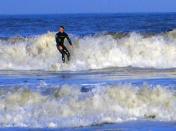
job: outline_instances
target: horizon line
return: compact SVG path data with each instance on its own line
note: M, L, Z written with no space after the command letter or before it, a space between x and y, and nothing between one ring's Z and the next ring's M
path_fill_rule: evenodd
M91 14L165 14L172 13L176 13L176 11L170 12L161 12L163 11L159 12L160 11L156 12L147 12L143 11L145 12L102 12L104 13L96 12L90 12L76 13L24 13L10 14L12 13L6 14L1 14L0 12L0 15L5 15L3 16L8 15L75 15L84 14L82 15L86 14L84 15Z

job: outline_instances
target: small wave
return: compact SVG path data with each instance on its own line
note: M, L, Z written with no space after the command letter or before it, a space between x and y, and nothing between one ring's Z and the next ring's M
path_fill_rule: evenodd
M117 85L96 85L92 88L86 91L82 89L83 87L79 85L68 85L56 86L52 88L46 86L40 90L32 90L25 87L17 87L9 89L5 88L0 88L0 127L29 127L33 128L48 127L74 127L96 125L104 123L114 123L123 122L131 120L152 119L162 121L176 121L176 104L176 96L175 91L167 87L159 86L150 87L149 85L143 85L139 87L133 85L127 84L121 84Z
M79 70L100 69L114 67L125 67L132 66L130 67L151 68L176 68L176 31L174 30L172 31L158 35L148 35L148 36L135 33L125 34L105 34L90 36L86 36L82 37L72 36L72 39L75 46L73 50L70 50L72 56L71 61L67 64L63 65L61 59L61 55L57 50L55 46L56 45L55 40L54 33L51 32L49 33L32 38L16 38L5 40L0 39L0 70L45 70L60 71L71 70L75 71Z

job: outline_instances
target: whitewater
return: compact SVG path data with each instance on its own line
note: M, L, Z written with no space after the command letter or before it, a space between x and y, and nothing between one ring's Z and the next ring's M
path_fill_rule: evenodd
M21 87L19 86L15 88L6 90L1 88L0 93L0 126L3 127L13 127L11 126L20 127L41 128L46 127L54 128L73 127L77 127L95 125L106 123L119 123L132 120L143 120L145 119L152 120L152 119L160 121L176 121L176 92L168 87L160 86L155 86L151 88L149 85L135 86L130 84L108 85L95 84L92 88L88 88L84 85L71 85L53 86L48 87L47 85L43 86L39 86L32 90L28 87ZM44 89L38 89L45 87Z
M176 30L173 31L161 34L155 35L142 35L138 33L132 33L125 35L122 37L117 37L121 34L102 34L80 37L72 35L71 38L73 39L74 47L73 51L70 48L71 54L71 60L67 65L63 65L61 61L61 56L56 47L55 38L55 33L50 32L46 34L41 35L30 38L11 38L3 40L2 38L0 41L0 70L34 70L57 71L64 71L68 70L73 71L108 68L115 67L128 67L151 68L176 68Z

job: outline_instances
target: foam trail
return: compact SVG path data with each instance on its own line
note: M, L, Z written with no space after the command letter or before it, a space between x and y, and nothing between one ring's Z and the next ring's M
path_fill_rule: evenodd
M80 38L72 35L73 43L75 44L75 48L71 51L72 57L71 62L65 65L61 64L61 57L55 46L55 42L54 33L49 33L33 38L5 40L0 40L0 69L3 70L7 69L16 70L54 70L58 71L71 70L81 70L98 69L114 67L126 67L130 66L134 67L153 68L176 68L176 38L175 34L176 31L168 32L168 33L155 36L145 37L140 34L132 33L128 36L116 39L114 35L105 35L91 36L87 36Z
M140 87L128 84L120 85L95 85L95 87L89 90L84 91L82 86L78 85L68 85L56 86L52 88L47 89L46 87L41 90L31 90L30 88L22 87L13 88L9 89L3 88L0 89L0 127L28 127L32 128L41 127L72 127L87 126L99 124L108 123L124 122L130 120L152 119L160 121L176 121L176 96L175 91L166 87L160 86L156 86L152 88L147 85L143 85Z

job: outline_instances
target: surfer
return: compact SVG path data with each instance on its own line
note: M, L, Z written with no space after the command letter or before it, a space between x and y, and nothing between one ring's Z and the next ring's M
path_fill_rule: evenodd
M71 47L73 47L72 44L72 43L67 33L64 32L65 30L63 26L60 26L59 31L60 32L56 33L56 37L55 35L57 46L56 44L57 48L62 55L62 60L64 64L65 62L65 55L66 55L69 62L70 59L70 54L67 48L65 47L64 43L65 37L67 39Z

